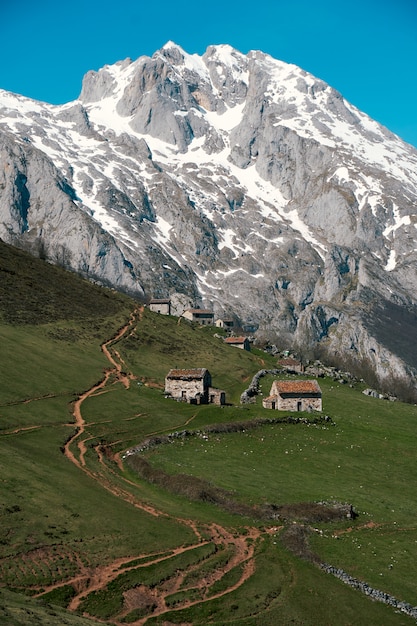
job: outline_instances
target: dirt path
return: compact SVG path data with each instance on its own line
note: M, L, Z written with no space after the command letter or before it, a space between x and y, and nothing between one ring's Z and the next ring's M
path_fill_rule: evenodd
M68 607L72 611L77 610L83 601L93 592L103 589L123 572L145 567L164 561L211 542L223 550L227 547L233 550L233 554L225 565L212 571L194 584L192 588L200 591L199 599L181 601L175 608L167 606L166 598L180 589L185 577L194 567L189 567L176 573L174 577L164 584L164 588L155 590L142 586L138 591L125 594L125 606L123 612L116 618L121 619L129 613L137 602L149 601L149 615L131 623L135 626L142 626L151 617L164 614L169 611L182 609L220 597L233 591L242 585L255 572L254 550L255 540L261 536L261 532L254 528L248 529L245 536L236 536L220 526L213 524L205 528L206 540L202 538L201 532L193 520L174 518L174 520L189 527L196 536L196 544L179 547L163 555L138 555L118 559L109 564L92 569L82 566L78 574L73 578L43 589L41 596L60 586L72 585L76 592ZM81 470L115 496L155 517L170 517L165 513L144 503L128 490L117 484L115 479L138 488L137 484L128 480L104 463L103 450L100 445L94 447L100 464L106 472L93 472L87 467L85 456L87 448L84 442L89 439L82 439L86 426L82 413L82 405L86 399L99 393L103 393L109 384L122 383L127 390L135 376L124 371L125 365L118 351L112 349L112 345L122 338L140 320L143 310L139 308L133 312L127 324L121 328L115 336L102 344L101 349L112 366L104 372L104 378L79 396L72 407L76 432L69 438L64 447L65 456ZM238 567L242 567L241 575L237 581L220 592L210 595L210 587L227 573ZM123 464L119 454L114 454L112 458L118 470L123 473ZM146 561L139 564L127 565L141 559ZM123 624L113 617L111 624ZM187 424L193 420L193 416L188 419ZM110 479L113 474L115 480Z
M211 527L212 536L210 540L225 546L234 545L235 553L223 568L215 570L191 586L181 586L187 574L195 568L191 567L178 573L171 584L166 585L162 593L160 592L157 597L157 606L150 615L131 623L134 626L144 626L150 617L156 617L168 612L181 610L222 597L236 590L255 573L254 542L248 546L247 539L254 540L260 536L260 532L255 529L249 529L248 537L236 537L214 523ZM242 564L242 572L238 581L219 592L210 594L210 587L217 582L226 574ZM201 597L195 600L185 600L178 603L175 607L167 606L166 599L171 595L177 592L181 587L183 591L191 589L201 591ZM117 617L115 624L122 626L122 622L118 621L123 618L132 610L131 606Z
M67 609L74 611L77 610L82 600L91 593L102 589L106 586L121 574L127 572L163 562L175 556L194 549L204 544L203 542L185 547L175 549L164 555L155 555L155 559L146 554L137 555L136 557L119 558L109 565L97 568L91 575L85 576L86 584L83 590L74 597ZM128 563L147 558L146 562L129 566Z
M32 426L22 427L15 429L11 431L5 431L1 433L1 436L14 435L18 434L22 432L26 432L36 430L41 428L41 426L37 425L36 426Z
M127 324L122 327L115 336L105 342L101 345L101 349L108 360L113 367L105 371L104 378L98 383L86 391L75 401L73 409L73 415L75 419L76 432L67 442L64 447L64 453L73 463L79 467L85 467L85 447L82 443L78 443L78 447L80 454L78 459L70 448L79 437L85 432L85 422L82 415L81 408L84 401L91 396L95 395L98 391L103 389L108 384L111 377L115 378L116 382L121 382L128 389L130 385L130 381L134 378L132 374L127 374L122 371L122 363L124 364L119 354L115 351L116 359L108 348L122 338L133 326L138 318L142 315L143 307L133 311Z
M210 540L203 541L184 547L179 547L166 554L147 555L143 554L133 557L121 558L106 566L99 567L92 571L84 566L83 572L69 581L55 585L47 590L65 585L72 584L78 591L67 608L72 611L76 611L82 602L90 593L104 589L111 582L123 573L157 564L207 544L213 541L218 545L228 546L233 545L236 551L224 567L214 571L202 578L190 588L202 591L201 598L194 601L185 600L175 607L167 607L166 598L179 590L186 576L195 566L189 567L176 573L174 577L166 582L163 589L157 589L152 593L143 585L139 587L139 591L124 593L128 600L125 608L116 618L112 618L111 623L123 625L121 621L137 605L138 601L143 601L143 597L151 595L153 600L153 608L149 615L134 622L129 622L136 626L142 626L150 617L154 617L173 610L180 610L186 608L221 597L239 588L255 572L254 551L254 540L260 536L260 532L255 529L249 529L248 534L245 538L235 536L218 525L214 524L210 526L211 536ZM222 591L210 595L210 586L221 579L224 575L239 565L243 565L242 572L239 580ZM128 563L147 558L143 563L129 566Z

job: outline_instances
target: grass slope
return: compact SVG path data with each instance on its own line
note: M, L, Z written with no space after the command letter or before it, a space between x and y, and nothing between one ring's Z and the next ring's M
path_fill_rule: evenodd
M122 470L117 456L152 435L271 416L258 402L242 408L238 397L258 369L276 366L273 358L261 352L247 353L224 345L213 330L145 311L110 348L120 372L108 362L99 345L123 326L136 304L123 296L96 287L0 243L0 275L6 277L0 288L0 334L2 345L0 403L0 582L2 623L15 625L60 623L74 625L90 623L84 613L110 624L135 623L148 616L147 624L175 623L260 625L277 624L411 624L412 619L366 597L288 551L283 542L286 523L278 519L275 525L228 512L208 501L193 501L139 478L125 462ZM360 514L357 520L318 524L309 539L313 550L328 562L411 604L417 604L415 546L417 541L415 497L415 406L369 399L357 390L324 378L324 409L334 423L318 426L304 424L268 425L242 433L228 433L188 438L153 449L146 455L153 466L171 474L199 477L230 492L238 502L256 505L332 499L351 502ZM227 407L192 406L168 400L163 395L164 376L171 367L209 367L214 385L226 389ZM82 421L76 426L75 408L82 393L100 383L81 403ZM262 382L264 393L268 393L271 380L267 376ZM110 368L108 383L100 385ZM128 384L124 372L132 373Z

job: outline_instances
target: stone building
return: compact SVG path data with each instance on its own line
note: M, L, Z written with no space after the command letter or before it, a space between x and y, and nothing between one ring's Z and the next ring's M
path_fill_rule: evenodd
M211 387L211 373L205 368L196 368L194 369L171 369L168 373L165 380L165 395L174 399L194 404L206 404L211 403L221 405L225 405L225 391Z
M197 322L201 325L214 325L214 312L204 309L187 309L182 313L182 317L191 321Z
M225 339L224 340L225 343L234 347L245 350L250 351L250 344L249 340L245 337L229 337Z
M322 392L316 380L303 380L285 381L275 380L272 385L269 396L263 400L263 408L291 411L322 411Z
M215 323L216 327L220 328L224 328L226 330L232 330L234 326L234 320L232 319L217 319Z
M226 403L226 396L225 391L216 388L210 387L209 386L208 393L208 400L210 404L223 405Z
M278 365L282 367L284 369L289 372L303 373L304 369L304 368L301 362L293 358L289 357L285 358L278 361Z
M170 299L152 299L149 304L149 309L154 312L166 315L170 315L171 313L171 303Z

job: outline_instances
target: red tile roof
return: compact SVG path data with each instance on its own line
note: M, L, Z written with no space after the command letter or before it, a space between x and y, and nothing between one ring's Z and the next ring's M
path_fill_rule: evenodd
M245 337L229 337L224 340L226 344L227 343L231 343L229 344L236 343L244 343L246 339Z
M284 359L281 359L279 362L280 365L295 365L299 366L301 365L300 361L298 361L292 358L288 358Z
M174 379L185 379L183 378L192 379L199 379L203 378L208 369L205 368L196 368L192 369L172 369L167 373L167 378Z
M321 389L316 380L299 380L295 381L275 381L275 388L279 394L286 393L315 393L313 394L321 393Z

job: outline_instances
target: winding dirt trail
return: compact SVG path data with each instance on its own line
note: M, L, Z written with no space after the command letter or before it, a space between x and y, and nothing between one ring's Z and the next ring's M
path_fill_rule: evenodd
M85 443L88 439L82 439L86 426L82 413L82 406L86 399L103 392L109 384L122 383L127 390L134 378L133 374L124 372L125 364L120 355L112 346L124 336L140 321L143 311L143 307L133 311L127 324L120 329L117 334L103 344L101 348L111 366L104 373L104 378L79 396L72 407L76 432L69 438L64 447L64 455L82 471L115 496L155 517L169 517L191 529L196 537L196 543L179 547L163 555L142 554L118 559L109 564L92 569L83 566L74 578L42 589L41 595L61 586L72 585L76 592L67 609L76 611L89 594L103 589L123 572L159 563L211 542L222 549L230 546L234 553L225 565L212 571L198 580L192 588L200 591L200 597L196 600L184 600L174 607L167 605L166 598L179 590L186 576L194 567L189 567L180 571L160 589L151 592L149 588L142 589L140 593L152 598L152 604L149 608L149 614L131 623L135 626L143 626L149 618L163 614L169 611L182 609L221 597L240 587L255 571L254 551L255 541L261 536L261 532L254 528L247 529L246 536L236 536L220 526L213 524L205 527L205 536L210 538L204 540L196 523L192 520L174 518L142 502L129 491L111 481L111 474L116 474L115 470L109 471L106 465L107 474L94 472L87 467L85 456L87 449ZM221 579L225 574L238 567L242 568L239 580L217 593L210 595L210 586ZM133 591L125 594L125 610L110 620L112 624L122 624L121 620L127 615L138 600L131 600L135 595ZM111 457L119 471L123 472L123 463L118 453ZM99 444L95 449L100 464L104 466L103 452ZM123 480L127 485L138 486L117 473L117 478ZM129 567L128 562L136 563ZM186 423L192 422L193 416ZM137 563L142 558L143 563Z
M100 348L112 366L112 368L105 370L104 377L102 380L79 396L74 404L73 413L75 420L76 433L68 440L64 447L64 452L68 459L79 467L85 467L85 462L84 458L85 452L85 448L81 443L77 444L81 455L78 459L72 451L71 447L75 441L81 437L85 430L85 422L82 415L81 406L86 399L94 395L108 384L111 377L115 377L115 382L121 382L127 390L130 385L130 381L134 378L132 374L127 374L122 371L122 364L124 364L118 352L114 352L117 358L111 353L109 347L121 339L133 326L143 313L143 306L133 311L127 324L122 327L113 337L102 344Z

